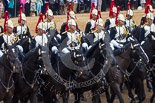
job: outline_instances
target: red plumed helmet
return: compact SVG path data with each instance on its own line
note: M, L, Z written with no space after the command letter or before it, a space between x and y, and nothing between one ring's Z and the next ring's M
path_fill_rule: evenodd
M95 7L95 3L93 1L92 4L90 12L90 19L92 19L92 12Z
M148 5L152 5L150 0L147 0L146 3L146 7Z
M18 22L20 25L21 21L21 17L22 11L23 8L21 4L19 14L19 18Z
M6 32L6 23L9 18L9 14L8 11L5 11L5 14L4 19L5 17L4 26L4 32Z
M69 11L73 11L72 5L73 4L69 3L68 11L71 12Z
M127 10L126 17L128 13L128 12L130 9L130 2L128 2Z
M47 14L46 16L47 12L48 8L49 10L49 3L46 3L45 15L44 19L46 19L46 18Z
M37 27L38 25L41 21L44 22L43 18L43 14L41 13L40 13L38 21L36 26L35 33L39 32L37 31Z
M116 17L115 24L117 24L118 14L119 16L120 10L120 6L117 6L117 10Z
M66 31L68 31L68 25L69 15L69 11L67 12L67 16L66 27Z
M115 5L115 4L114 0L111 0L110 10L109 13L109 17L113 17L113 8Z

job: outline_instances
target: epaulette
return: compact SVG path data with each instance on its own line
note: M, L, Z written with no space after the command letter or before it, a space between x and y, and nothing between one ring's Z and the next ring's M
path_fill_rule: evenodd
M62 34L64 34L68 32L69 31L66 31L62 32Z

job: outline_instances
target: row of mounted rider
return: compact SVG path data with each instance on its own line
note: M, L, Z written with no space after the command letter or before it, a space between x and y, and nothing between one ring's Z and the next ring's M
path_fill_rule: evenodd
M52 34L52 39L50 42L50 48L53 54L57 54L55 55L58 56L60 48L64 54L68 54L73 52L71 51L77 50L77 51L82 47L84 48L87 53L87 58L95 57L96 59L94 68L92 72L95 73L101 70L106 68L102 68L104 64L104 59L110 57L108 56L113 54L112 53L108 54L107 53L109 53L105 50L104 43L106 39L107 41L106 45L112 44L112 41L115 42L111 47L113 47L113 45L118 48L117 45L119 42L119 46L122 47L120 44L124 44L124 48L123 55L121 52L120 56L116 56L117 63L118 63L120 68L118 70L118 65L116 64L111 66L116 70L116 73L121 71L125 74L123 69L126 69L132 59L132 55L130 54L134 53L134 49L142 59L142 61L138 59L138 63L143 61L145 63L151 62L151 57L154 53L154 42L155 36L153 32L149 32L153 30L147 28L151 28L153 24L149 26L148 25L144 25L144 26L149 33L142 44L147 45L147 49L143 49L147 52L145 55L145 53L138 42L133 37L129 37L131 34L139 39L139 38L141 31L141 27L136 27L130 35L129 36L128 31L123 24L124 24L125 19L123 15L117 13L116 18L118 14L117 25L118 26L112 27L116 29L114 34L112 34L112 30L114 29L110 29L110 37L113 38L110 44L109 41L108 36L109 36L108 32L103 31L103 26L104 24L102 19L98 16L98 17L97 21L94 20L96 24L95 25L95 31L85 35L85 34L76 30L77 28L77 24L74 19L69 19L66 24L67 32L63 32L59 34L57 34L55 29L51 28L51 30L47 33L47 37L44 33L46 25L45 23L39 21L43 20L42 14L40 17L37 28L37 36L31 40L31 49L33 50L28 50L28 54L25 53L26 55L22 62L24 66L22 67L26 67L29 69L24 68L25 72L21 70L21 76L20 80L25 84L26 83L27 84L23 86L28 86L30 91L26 90L27 92L25 93L20 82L17 83L19 87L17 87L18 92L16 92L17 94L22 96L26 94L31 91L32 94L28 98L33 101L32 97L36 96L36 89L33 84L37 85L36 84L36 78L35 76L40 68L41 63L38 63L39 56L38 52L40 48L39 44L40 45L46 46L45 45L48 41L48 36ZM12 34L10 35L5 36L5 32L1 37L3 42L2 42L4 50L4 52L6 47L4 41L8 44L12 44L17 41L17 35L15 39L14 37L12 32L13 28L13 24L11 20L7 20L6 29L6 34ZM122 83L118 82L112 82L116 80L114 79L107 79L111 88L114 93L112 95L112 100L114 99L114 95L117 94L119 97L121 103L123 102L122 98L120 94L118 86L116 90L115 89L115 83L120 85ZM91 88L86 88L82 91L80 90L84 88L78 88L80 89L75 88L73 91L76 97L76 103L80 102L79 101L79 95L88 89L90 90L92 87L90 86ZM147 22L151 24L149 21L153 21L153 17L151 13L147 13L151 15L146 15L147 21ZM106 75L110 75L109 78L113 77L117 80L119 76L123 76L120 74L115 77L116 74L112 75L108 74ZM65 73L62 75L66 77L66 74L70 73L69 71L67 72L63 69L60 74ZM93 8L92 13L92 17L97 14L97 10ZM66 93L66 87L63 85L61 89ZM137 93L141 102L141 97L141 93L140 95L138 91ZM98 86L94 85L93 85L94 90L96 90ZM47 11L47 15L48 13L52 13L50 9ZM82 62L78 60L78 66ZM85 80L84 76L79 79ZM48 88L45 94L49 92L49 88ZM78 78L76 78L77 83L81 81L79 80L78 82ZM121 35L120 37L116 38L117 36L115 35ZM19 45L18 48L20 48L21 53L22 49ZM81 59L83 60L81 61L85 63L85 59ZM68 61L67 56L64 60ZM151 51L151 56L149 51L146 50L152 50ZM61 47L64 43L65 46L61 48ZM4 37L8 38L11 38L9 39L4 39ZM25 39L29 43L29 39ZM62 69L57 67L57 64L55 67L59 69ZM68 81L69 81L70 77L67 77ZM2 58L5 54L5 51L2 56ZM123 63L121 61L123 58L124 62ZM63 65L62 63L58 65L61 66ZM97 66L98 70L97 68L98 71L95 71ZM14 98L17 99L15 94ZM22 14L21 16L21 20L24 20L22 19ZM148 48L148 44L150 46L149 49ZM102 53L104 52L102 51L106 51L106 53ZM128 61L126 65L125 61ZM110 72L109 68L107 72ZM50 88L53 85L54 84L51 84ZM149 60L148 59L147 55L149 56ZM54 60L58 63L59 61ZM91 38L89 40L89 37L93 37ZM20 42L24 41L24 39L21 41ZM74 53L73 55L73 59L74 58ZM78 57L77 54L75 57ZM56 71L59 73L59 70ZM28 82L28 81L32 81L33 82ZM129 43L126 42L129 41ZM13 65L12 68L14 68ZM85 74L85 72L82 73ZM50 32L53 31L55 32ZM29 49L29 44L28 46ZM33 48L36 47L38 48ZM125 54L127 53L128 55ZM76 61L75 64L77 63ZM35 67L37 68L32 68ZM34 91L31 90L33 89ZM55 94L50 94L53 95ZM98 101L97 99L96 102Z

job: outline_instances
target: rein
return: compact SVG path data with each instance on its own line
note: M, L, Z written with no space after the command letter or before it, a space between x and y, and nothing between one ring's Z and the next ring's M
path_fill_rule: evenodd
M23 71L23 69L21 69L22 78L29 87L34 88L35 83L36 85L37 80L37 76L42 69L39 65L39 69L36 71L32 71L28 69L27 70L33 73L35 73L34 76L32 83L30 83L30 82L26 80L25 75ZM40 58L42 51L41 53L40 49L39 47L38 54L39 52L39 57L37 58L41 59L41 56Z
M30 83L26 80L23 70L24 69L21 69L22 77L25 82L29 87L33 88L36 83L37 79L37 75L41 70L42 69L38 69L35 73L34 76L33 81L34 82ZM34 72L33 71L33 73L34 73Z
M0 83L6 91L6 93L8 93L10 89L14 86L14 80L13 82L12 76L15 72L15 66L13 66L13 70L12 70L7 67L2 63L4 66L4 67L8 69L11 73L9 77L9 79L7 85L8 86L5 86L0 77ZM11 86L9 86L11 79L12 79Z

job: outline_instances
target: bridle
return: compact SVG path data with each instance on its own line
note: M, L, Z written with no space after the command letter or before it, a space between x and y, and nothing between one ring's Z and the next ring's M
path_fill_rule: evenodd
M9 75L9 79L7 85L5 85L2 81L0 77L0 83L6 91L6 93L8 93L10 89L14 86L14 80L12 78L13 74L16 73L16 69L15 64L14 66L12 62L11 63L12 69L10 69L10 68L6 66L1 62L5 69L6 67L8 71L9 70L11 74ZM8 56L7 52L3 55L6 55L8 62L9 61L10 61L12 60L8 60L9 59ZM14 59L19 61L17 57ZM10 82L11 80L11 86L9 86ZM10 63L11 62L9 62L9 63Z
M29 87L34 88L35 83L36 85L38 75L42 69L42 67L40 66L38 67L40 68L35 71L33 71L29 69L27 69L29 72L34 73L34 77L32 83L30 83L30 82L26 80L25 75L23 71L23 69L21 69L21 72L22 78ZM39 56L38 59L39 61L42 57L41 58L42 54L42 53L39 47L38 52Z

